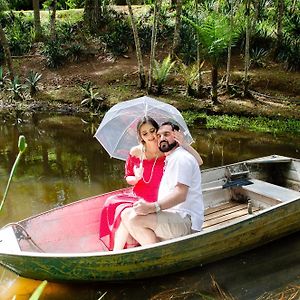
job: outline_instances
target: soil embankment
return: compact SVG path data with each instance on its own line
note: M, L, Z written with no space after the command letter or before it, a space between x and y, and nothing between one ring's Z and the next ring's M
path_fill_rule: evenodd
M131 56L115 59L102 56L94 57L83 61L65 65L57 69L50 69L45 66L44 58L40 56L21 58L17 62L20 67L21 79L24 83L27 73L32 70L42 75L39 85L39 91L34 100L27 100L20 103L8 99L7 94L2 92L0 106L0 111L2 116L18 111L34 111L38 110L51 111L59 111L70 113L90 110L81 105L84 95L80 87L88 82L92 83L95 91L103 99L104 107L109 107L117 102L141 96L146 94L146 90L139 90L136 86L138 70L134 53ZM219 93L220 104L213 106L209 98L198 99L185 96L184 87L180 79L174 77L167 82L162 95L156 96L173 104L181 110L204 110L209 113L228 114L234 114L248 116L262 116L300 119L300 74L296 72L284 72L281 65L273 65L263 69L255 69L250 71L252 98L243 98L237 88L236 94L229 95L223 91ZM241 83L243 74L242 63L237 59L233 65L232 76L232 83L239 87ZM204 82L208 85L210 81L209 68L204 76ZM223 76L221 71L219 77Z

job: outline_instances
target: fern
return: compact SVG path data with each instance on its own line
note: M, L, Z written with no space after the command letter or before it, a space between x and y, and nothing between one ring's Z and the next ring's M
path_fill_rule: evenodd
M159 92L161 92L162 88L162 86L166 81L175 63L175 61L173 61L172 63L171 58L169 54L160 64L158 61L154 60L153 77L157 85L158 91Z
M183 63L181 63L179 67L179 71L181 76L185 83L186 89L186 94L189 95L190 95L192 91L192 87L195 81L198 79L199 75L198 68L198 64L196 63L193 64L188 66ZM202 68L204 64L204 60L199 67Z

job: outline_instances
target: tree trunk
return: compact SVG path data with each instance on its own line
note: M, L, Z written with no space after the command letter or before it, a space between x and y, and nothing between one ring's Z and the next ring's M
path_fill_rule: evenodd
M211 88L211 95L213 103L213 104L217 104L218 102L217 86L218 82L218 69L217 65L213 65L212 67L211 82L212 87Z
M259 20L260 10L261 6L260 5L261 1L259 0L255 0L252 2L254 6L254 17L252 27L254 29Z
M181 22L182 4L182 0L177 0L176 13L175 25L174 32L174 38L171 53L171 58L172 60L177 52L180 41L180 34Z
M231 65L231 40L228 45L227 62L226 79L225 86L226 84L226 89L228 92L229 88L230 77L231 73L230 75Z
M138 63L139 73L138 87L141 88L145 88L146 84L146 80L143 63L142 53L141 49L140 42L136 25L131 5L131 1L129 0L127 0L127 3L129 12L130 20L133 32L136 50L136 54Z
M101 15L101 8L99 4L99 0L85 0L84 11L83 17L85 26L90 32L95 33L98 31L99 23L100 25Z
M245 12L246 20L246 28L245 47L245 59L244 64L245 68L244 73L244 96L250 95L249 94L249 78L248 74L250 63L250 0L247 0L246 5L246 14Z
M34 19L35 35L35 39L36 41L40 41L42 36L42 30L41 26L40 15L39 0L33 0Z
M277 52L280 48L282 44L283 34L282 27L283 27L282 25L284 13L284 9L285 9L284 5L284 1L282 0L277 0L277 35L276 46L276 50Z
M50 21L50 37L53 42L56 38L56 14L57 0L53 0L49 8L51 10Z
M149 69L148 89L148 93L151 93L152 89L152 76L153 68L155 57L156 40L157 32L157 27L160 9L161 4L161 0L157 0L155 1L154 12L154 17L152 29L151 46L150 60Z
M11 55L8 42L6 38L5 33L3 29L1 22L0 25L0 40L3 48L4 54L5 59L9 74L10 79L13 80L15 76Z
M230 75L231 63L231 49L232 39L232 35L230 35L228 46L227 64L226 79L226 88L227 92L229 88ZM231 7L230 8L230 32L232 32L233 28L233 12L234 14L233 6L233 2L232 0L229 2Z
M200 48L200 41L198 33L197 35L197 58L198 70L198 74L197 91L198 97L201 97L202 95L203 86L202 77L202 67L203 65L201 61ZM195 5L198 22L199 23L198 5L198 0L196 0Z

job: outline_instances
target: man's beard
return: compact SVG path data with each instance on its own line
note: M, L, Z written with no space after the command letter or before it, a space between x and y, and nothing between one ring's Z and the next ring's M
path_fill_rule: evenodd
M178 145L178 142L174 141L174 142L170 144L170 143L166 141L161 141L163 142L160 142L159 146L159 150L164 153L171 151L172 149Z

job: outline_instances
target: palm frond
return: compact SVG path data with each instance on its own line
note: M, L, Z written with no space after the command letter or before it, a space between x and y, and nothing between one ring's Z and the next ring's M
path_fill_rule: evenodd
M235 43L238 37L238 33L230 28L229 21L227 17L216 12L211 12L206 18L202 20L198 23L185 17L184 16L184 20L188 22L195 30L199 37L200 45L202 54L205 58L209 60L213 59L214 60L221 55L227 50L228 45L231 40L232 45Z

